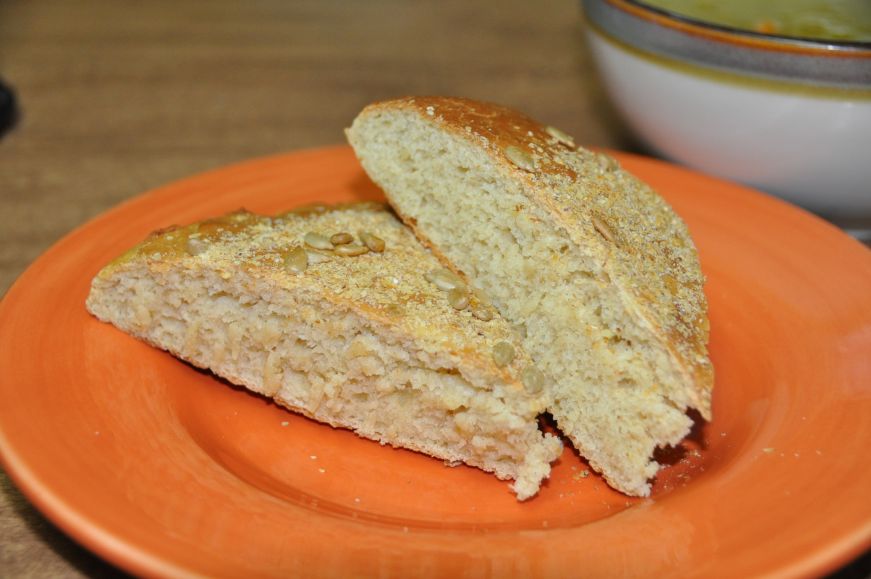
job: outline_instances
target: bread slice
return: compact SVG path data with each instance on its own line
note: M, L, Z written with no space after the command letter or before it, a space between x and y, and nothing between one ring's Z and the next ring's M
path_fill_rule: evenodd
M439 288L462 283L439 269L441 265L382 204L359 204L342 207L312 207L270 218L243 212L157 233L103 269L93 281L86 308L96 317L196 365L314 419L389 445L420 451L452 463L460 461L514 481L512 488L520 500L535 495L563 447L558 438L539 431L537 417L546 407L546 391L526 389L519 379L530 363L510 325L460 289L451 294ZM500 342L514 343L514 358L497 367L492 352ZM355 240L334 246L328 238L341 232Z
M683 222L655 191L619 167L612 157L577 147L567 134L503 107L456 98L416 97L371 104L356 118L346 134L367 174L384 190L396 211L426 244L451 261L489 297L504 317L524 330L526 349L551 383L555 402L549 407L560 428L612 486L630 495L648 496L650 479L660 467L652 457L656 447L677 444L691 429L690 407L710 419L713 372L707 355L708 323L702 276L693 243Z

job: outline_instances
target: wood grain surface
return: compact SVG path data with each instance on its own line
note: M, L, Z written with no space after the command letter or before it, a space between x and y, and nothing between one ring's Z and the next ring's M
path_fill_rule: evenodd
M410 94L462 95L516 107L575 136L578 143L629 150L637 148L607 102L583 40L580 10L575 0L516 1L284 0L233 1L3 0L0 4L0 78L15 89L21 113L13 129L0 139L0 294L4 293L28 264L64 234L113 205L149 189L195 173L253 157L343 142L342 130L368 101ZM123 575L67 538L36 511L0 471L0 577L94 577Z

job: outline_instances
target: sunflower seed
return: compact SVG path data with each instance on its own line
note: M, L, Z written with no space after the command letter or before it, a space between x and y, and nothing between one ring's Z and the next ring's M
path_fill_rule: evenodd
M511 343L500 341L493 347L492 356L494 363L499 367L504 367L510 364L515 359L515 350Z
M318 264L330 261L330 258L333 254L333 252L320 250L313 250L310 248L305 249L307 257L308 264Z
M284 262L285 268L290 272L298 274L306 271L308 264L308 256L304 248L300 246L295 246L285 255Z
M470 301L468 293L464 287L456 287L456 288L449 290L447 298L450 305L457 310L463 310L469 306Z
M462 281L451 271L443 268L436 268L425 274L425 278L441 290L445 291L449 291L456 288L466 288Z
M547 126L545 131L558 142L568 147L572 148L576 147L573 137L562 131L552 126Z
M612 230L606 221L594 215L591 218L592 223L596 231L604 238L608 241L613 243L615 240L615 236Z
M483 321L489 321L493 319L493 313L491 309L481 303L474 305L471 311L472 315L476 318Z
M527 152L515 146L507 146L504 151L505 155L512 164L525 171L530 172L535 171L535 163L533 157Z
M545 378L541 371L533 366L528 366L522 371L521 380L529 393L535 394L540 393L544 386Z
M342 232L332 235L329 239L330 243L337 246L351 243L353 240L353 236L346 232Z
M394 289L400 286L400 279L394 276L388 276L386 277L381 277L380 282L383 287L389 289Z
M369 252L369 248L363 245L351 244L347 245L341 245L335 248L334 253L341 256L358 256Z
M373 252L380 253L384 251L385 247L385 241L382 239L366 231L361 231L359 235L363 243Z
M187 238L186 245L186 251L191 255L196 256L201 254L205 252L209 247L209 243L205 240L198 237L192 236Z
M327 237L318 233L312 232L305 233L304 240L305 244L316 249L329 250L333 250L333 245Z

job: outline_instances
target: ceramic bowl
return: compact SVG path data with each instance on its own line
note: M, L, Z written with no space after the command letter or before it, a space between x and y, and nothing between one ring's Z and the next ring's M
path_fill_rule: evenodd
M676 15L635 0L582 0L592 53L613 103L637 135L658 154L711 174L746 183L800 205L848 227L871 230L871 43L815 40L777 36L719 26Z

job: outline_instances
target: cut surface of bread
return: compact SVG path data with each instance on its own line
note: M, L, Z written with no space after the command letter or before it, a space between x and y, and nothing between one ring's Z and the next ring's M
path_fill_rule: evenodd
M563 448L558 438L540 431L537 418L547 404L547 390L524 387L521 378L531 363L512 328L473 296L446 292L445 283L460 285L383 205L367 203L337 207L313 206L270 218L242 211L188 226L160 231L104 268L93 281L86 308L98 318L183 359L312 418L386 444L419 451L452 463L462 462L513 480L512 488L520 500L534 496ZM496 365L492 351L500 342L512 343L513 358Z
M702 276L694 246L684 223L655 191L621 168L612 157L577 147L569 136L507 108L463 99L436 97L411 97L369 105L354 121L346 134L366 172L383 190L399 215L433 251L443 255L483 291L506 319L522 328L525 348L548 379L555 399L549 409L563 432L612 486L630 495L648 496L651 478L660 467L652 456L657 447L676 444L689 433L693 420L685 413L690 407L710 419L713 370L707 355L708 323Z

